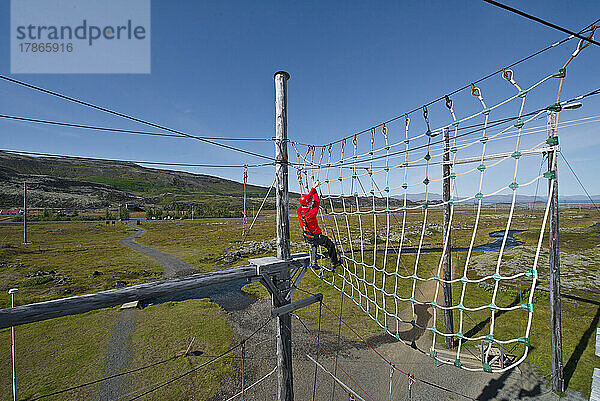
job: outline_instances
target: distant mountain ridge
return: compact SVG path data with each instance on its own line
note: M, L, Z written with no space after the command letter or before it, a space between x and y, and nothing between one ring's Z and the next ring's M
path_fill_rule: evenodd
M167 204L175 202L214 202L218 200L239 204L243 196L243 183L208 175L147 168L133 163L98 160L48 157L34 157L14 154L0 151L0 208L14 207L22 204L23 181L28 181L28 200L32 207L100 208L122 202L136 202L144 204ZM261 198L265 196L268 188L247 184L246 189L249 198Z

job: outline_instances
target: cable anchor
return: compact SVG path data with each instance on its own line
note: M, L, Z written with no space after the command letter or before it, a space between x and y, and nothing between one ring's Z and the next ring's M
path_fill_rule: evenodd
M452 110L453 105L453 101L449 98L449 95L445 95L445 103L446 107L450 110Z

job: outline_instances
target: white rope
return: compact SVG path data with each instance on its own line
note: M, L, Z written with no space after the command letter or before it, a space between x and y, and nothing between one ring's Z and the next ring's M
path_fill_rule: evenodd
M316 158L314 146L294 144L302 168L310 169L313 177L325 177L321 198L329 208L318 213L326 235L335 235L343 264L342 269L326 274L323 269L312 270L318 277L347 296L382 328L401 342L411 343L419 329L433 332L429 354L437 361L472 371L491 370L486 364L490 350L484 351L484 361L478 366L469 359L461 360L467 342L485 340L497 344L523 344L523 351L518 361L502 369L494 367L495 372L507 371L525 359L529 346L529 331L533 317L531 302L537 276L537 259L530 262L529 267L503 272L508 235L516 215L517 191L536 183L544 174L522 177L519 173L520 158L540 153L545 149L558 149L544 139L525 146L521 139L524 134L545 136L541 130L528 128L544 111L525 114L525 102L537 87L550 80L550 74L524 90L515 82L512 71L504 78L516 90L507 98L488 108L480 89L473 86L472 92L480 106L480 110L466 117L457 117L451 100L447 99L450 120L431 129L428 109L423 110L424 121L412 121L406 116L400 135L394 129L394 124L383 125L380 133L372 128L370 140L360 142L354 138L323 146ZM496 264L488 270L472 268L474 253L481 250L475 246L483 228L488 227L484 203L486 198L512 190L510 208L502 226L504 235L499 243ZM443 278L443 256L451 246L450 233L457 225L470 230L465 258L459 269L460 274ZM520 337L496 333L498 312L528 311ZM516 279L528 286L530 302L516 305L497 305L501 287ZM465 334L467 312L489 311L490 330ZM457 331L446 333L435 328L441 310L458 310ZM467 285L484 286L490 280L491 303L486 305L470 303ZM459 283L460 296L450 305L436 304L441 292L440 285ZM434 191L432 185L450 179L450 200L438 201L432 198ZM439 212L445 205L450 208L447 232L431 231ZM458 349L441 355L436 349L439 336L457 338ZM490 185L491 171L500 172L510 164L514 160L511 179ZM482 120L470 138L460 137L459 124L477 118ZM453 136L449 149L437 147L437 137L445 131ZM458 198L456 184L459 179L472 187L473 191ZM422 187L424 201L420 205L409 202L409 194ZM424 306L432 313L433 323L419 321L419 309ZM443 237L438 249L431 249L431 239L438 233ZM464 206L475 200L475 209L472 215L464 213ZM424 294L420 284L435 281L430 293ZM444 158L449 159L449 172L443 172ZM410 137L411 130L425 131L427 127L426 133ZM491 114L497 119L492 130ZM411 266L407 269L403 260L410 260ZM476 162L474 168L465 164ZM547 225L544 218L541 230ZM477 156L471 156L477 147Z
M253 387L257 385L276 372L277 368L276 366L275 368L257 381L244 389L244 392L241 391L233 396L227 399L226 401L231 401L238 397L242 395L242 393L247 391Z
M327 370L323 366L310 356L311 355L306 354L306 357L314 363L318 367L326 373L331 376L334 381L335 381L341 386L350 394L352 394L357 400L366 401L361 397L357 394L357 393L344 383L332 373Z

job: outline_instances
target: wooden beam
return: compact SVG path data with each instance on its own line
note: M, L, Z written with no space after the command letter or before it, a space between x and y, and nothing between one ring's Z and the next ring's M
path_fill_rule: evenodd
M296 310L310 305L316 302L322 301L323 297L323 293L317 293L319 294L312 295L308 297L288 304L281 307L272 309L271 312L271 317L277 317L282 315L287 314Z
M248 265L210 272L194 274L184 277L170 279L95 293L25 305L10 308L0 309L0 329L63 316L83 313L93 310L110 307L137 300L141 301L155 298L178 292L241 279L254 277L256 273L256 266Z
M276 163L276 198L277 216L276 220L277 240L277 257L282 260L291 260L290 241L289 212L287 133L287 85L290 75L284 71L279 71L274 74L275 87L276 135L275 145ZM291 320L289 313L276 317L277 325L278 401L294 401L292 365ZM279 294L272 294L273 306L280 307L290 303L286 298L290 285L290 272L288 270L272 277L273 283L278 290Z
M594 367L593 376L591 390L591 392L589 400L592 401L600 401L600 369Z

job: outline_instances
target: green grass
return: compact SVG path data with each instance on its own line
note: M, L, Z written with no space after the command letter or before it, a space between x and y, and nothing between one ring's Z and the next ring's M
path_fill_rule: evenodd
M69 316L15 327L15 333L17 348L17 371L19 400L50 393L98 379L103 376L106 351L110 340L110 332L118 313L117 309L106 309L75 316ZM1 357L4 363L0 364L0 391L7 400L12 391L11 354L11 340L10 329L2 329L0 333L0 343ZM93 399L96 390L96 386L89 386L64 394L53 396L53 400Z
M99 379L106 376L104 364L112 329L120 311L116 308L95 311L80 315L59 318L16 327L18 391L21 399L48 394ZM180 356L171 361L125 376L128 390L137 392L188 370L227 350L232 345L233 332L224 319L224 313L217 305L205 300L189 300L184 302L162 304L135 311L136 328L129 340L129 349L134 356L133 361L125 369L129 370L144 366L178 355L179 351L185 351L193 338L192 355L187 357ZM196 400L209 400L218 389L221 381L226 379L234 372L230 359L222 359L181 380L175 385L163 388L144 398L151 400L179 399ZM0 330L0 346L2 359L8 362L0 365L0 391L4 394L10 394L12 384L10 358L11 340L10 329ZM49 398L55 400L94 399L100 385L95 384Z
M17 302L22 304L111 289L119 281L132 285L144 282L157 280L163 273L162 266L152 259L140 253L119 244L119 240L131 234L123 222L113 225L90 222L88 223L37 223L29 225L28 235L31 245L22 245L22 227L18 225L0 225L0 243L10 245L10 248L0 249L0 291L5 294L8 289L16 287L21 290L17 296ZM0 308L9 306L9 296L0 296ZM36 277L30 276L38 271L55 273ZM95 270L101 274L92 275Z
M130 338L130 350L134 353L133 368L154 363L187 350L193 339L190 356L182 357L132 375L129 382L131 391L139 391L181 374L228 350L233 344L234 332L224 319L224 312L215 304L204 299L167 303L149 307L137 312L138 327ZM225 358L198 370L180 380L174 385L164 387L144 397L148 400L173 400L177 399L194 400L206 400L214 396L222 381L228 379L233 373L233 367L230 359Z

